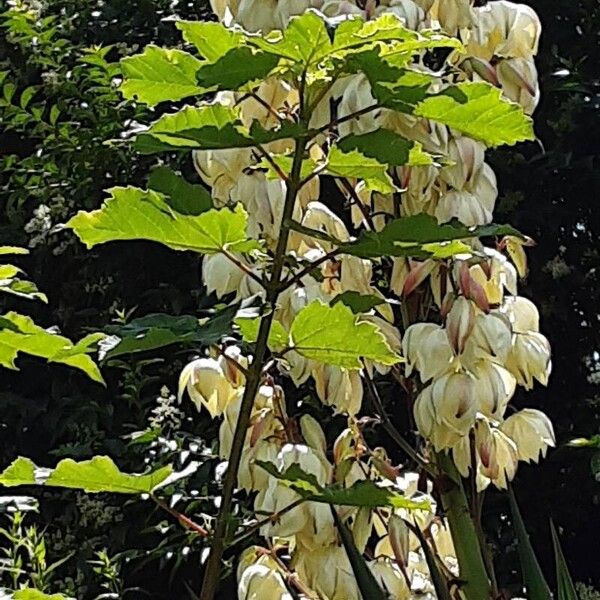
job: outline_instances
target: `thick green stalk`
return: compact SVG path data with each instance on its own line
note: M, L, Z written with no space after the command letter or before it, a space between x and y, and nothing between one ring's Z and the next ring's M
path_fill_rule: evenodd
M302 139L296 141L296 145L291 172L287 181L286 196L278 242L275 252L272 270L267 289L266 300L267 314L262 318L255 346L253 361L248 371L244 391L229 458L227 471L225 475L220 510L216 521L210 555L207 562L200 600L213 600L219 583L224 546L227 536L233 501L233 496L237 483L238 471L256 394L261 381L267 348L267 342L274 315L274 309L279 295L282 276L290 230L288 224L292 218L294 205L301 180L301 168L306 141Z
M446 475L440 493L444 512L448 520L459 566L460 578L464 583L461 588L466 600L489 600L493 596L475 525L472 519L466 495L463 487L461 478L451 458L445 454L441 453L437 455L437 463L442 475Z

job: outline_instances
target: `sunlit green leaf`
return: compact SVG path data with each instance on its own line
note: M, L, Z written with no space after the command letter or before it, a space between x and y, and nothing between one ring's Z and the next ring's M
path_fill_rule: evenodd
M247 215L242 205L237 205L233 211L225 208L220 210L212 209L199 215L183 215L174 211L168 204L163 195L151 190L147 191L132 187L111 189L111 196L100 209L90 212L79 211L67 224L89 248L106 242L118 240L145 240L157 242L176 250L184 251L189 250L205 254L215 253L225 249L235 252L244 252L260 247L258 242L248 239L246 233Z
M245 37L243 33L229 29L222 24L217 22L197 21L177 21L176 26L182 33L184 40L196 47L200 55L209 61L214 62L231 50L244 44Z
M302 126L291 121L285 121L276 129L266 130L258 122L254 122L249 130L243 126L236 108L218 104L211 104L200 106L188 106L175 113L165 115L156 121L144 132L139 134L136 139L136 148L142 153L149 154L169 150L214 149L249 147L275 140L298 137L304 133Z
M345 153L341 148L334 146L329 153L326 166L323 173L331 176L345 178L356 178L364 180L367 189L383 193L389 193L395 190L393 183L387 171L388 166L373 158L369 158L357 150L351 150Z
M2 320L13 324L13 328L3 327L0 331L0 365L10 369L17 369L15 362L19 353L23 353L47 359L50 362L62 363L82 371L95 381L104 382L97 366L89 355L98 340L97 335L92 342L89 335L78 344L74 344L67 338L50 332L35 324L31 318L12 312L3 315Z
M41 591L30 588L15 591L11 598L14 600L68 600L67 596L60 594L47 594Z
M301 15L292 18L284 32L275 31L265 36L250 37L251 43L264 51L300 64L304 67L313 65L330 53L332 46L325 24L325 20L313 10L308 10Z
M291 326L290 333L294 349L307 358L321 362L351 369L358 369L362 367L361 359L368 359L388 365L396 364L402 359L391 350L382 333L374 324L360 321L350 308L341 303L330 306L316 300L298 312Z
M7 487L36 484L35 473L35 465L30 459L23 457L17 457L0 475L0 485Z
M221 104L210 104L198 107L192 106L187 106L178 112L164 115L152 124L147 131L138 135L136 141L136 147L140 152L149 153L171 149L214 149L247 146L250 142L247 136L240 132L241 125L238 110Z
M186 52L174 49L165 49L151 45L147 45L142 54L122 59L121 64L124 80L120 88L125 98L138 101L152 106L165 101L174 101L202 93L203 89L199 85L196 79L196 73L202 65L201 61Z
M109 492L129 494L144 493L149 493L171 475L172 469L169 465L146 474L128 474L120 471L111 458L104 456L96 456L89 460L78 462L71 459L65 459L59 462L55 469L38 469L30 459L22 457L18 458L0 474L0 485L8 487L23 485L38 485L79 489L89 492Z
M30 299L36 299L46 303L48 300L46 294L39 291L35 283L13 276L22 271L12 265L0 265L0 292L6 293L23 298Z
M235 323L238 327L243 338L247 342L254 343L257 339L261 321L261 317L246 318L244 317L239 317L235 319ZM281 350L286 348L289 344L289 335L281 323L273 319L269 333L268 340L268 346L273 350Z
M0 255L24 255L29 254L29 250L21 247L13 246L0 246Z
M491 146L506 144L511 145L517 142L534 139L533 123L530 117L526 116L520 106L502 98L501 90L486 83L474 83L468 82L458 84L437 95L426 98L415 107L414 114L443 123Z
M369 49L379 42L383 42L387 44L378 44L379 50L384 55L391 53L395 55L405 55L407 63L410 59L411 55L425 49L440 48L444 47L448 48L461 49L462 45L458 39L431 31L419 32L407 29L401 19L392 13L385 13L372 20L364 21L357 17L345 20L336 28L332 51L335 56L346 56L351 52L361 52Z
M111 459L106 456L96 456L90 460L78 462L71 459L61 460L43 484L47 486L80 489L89 493L94 492L110 492L128 494L134 494L149 493L172 473L172 468L168 466L160 468L148 474L128 474L121 472Z

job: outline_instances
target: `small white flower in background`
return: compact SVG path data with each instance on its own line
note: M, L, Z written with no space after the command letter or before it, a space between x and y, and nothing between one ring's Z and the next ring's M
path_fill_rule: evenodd
M184 414L176 405L176 396L170 393L170 391L165 385L160 389L160 394L156 399L157 406L152 409L149 421L150 428L160 428L166 425L170 426L175 430L180 428Z

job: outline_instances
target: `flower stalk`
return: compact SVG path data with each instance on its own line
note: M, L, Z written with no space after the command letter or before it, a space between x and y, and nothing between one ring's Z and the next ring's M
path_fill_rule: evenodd
M224 481L220 511L217 518L212 540L211 550L207 563L199 600L213 600L219 583L222 559L232 510L233 496L236 486L239 468L247 430L249 425L254 402L262 377L267 350L267 343L274 316L274 308L280 293L282 276L290 230L288 223L291 221L296 196L301 182L301 169L306 140L301 138L296 141L291 171L286 183L286 194L278 242L275 251L271 276L266 285L266 306L271 308L261 321L255 346L255 352L252 364L248 370L244 393L236 426Z

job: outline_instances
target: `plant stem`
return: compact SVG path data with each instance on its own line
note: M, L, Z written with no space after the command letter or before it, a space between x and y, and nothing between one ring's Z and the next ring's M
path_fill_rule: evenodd
M460 578L463 583L461 590L464 595L465 600L489 600L493 596L475 525L471 517L470 509L460 476L451 458L444 453L437 453L437 463L441 474L446 476L441 486L440 492L443 508L449 523L451 533L455 548L460 571Z
M216 521L210 554L207 563L199 600L213 600L218 586L225 543L227 536L233 501L233 495L236 487L239 467L247 431L257 391L260 383L267 350L267 342L274 316L274 310L279 294L290 229L288 224L291 220L297 193L300 184L303 155L306 145L306 138L296 139L292 168L286 184L286 195L279 236L274 258L271 276L266 286L266 305L270 309L261 321L255 346L253 361L249 369L244 392L234 434L227 470L224 480L220 511Z
M376 386L373 380L365 367L363 370L363 377L367 385L367 390L384 428L397 445L420 467L429 474L433 474L432 468L425 458L419 454L401 434L396 428L384 408Z
M152 500L161 508L170 514L178 520L180 524L192 530L203 537L208 536L208 531L203 527L185 515L174 509L168 506L165 502L153 495L151 495Z

